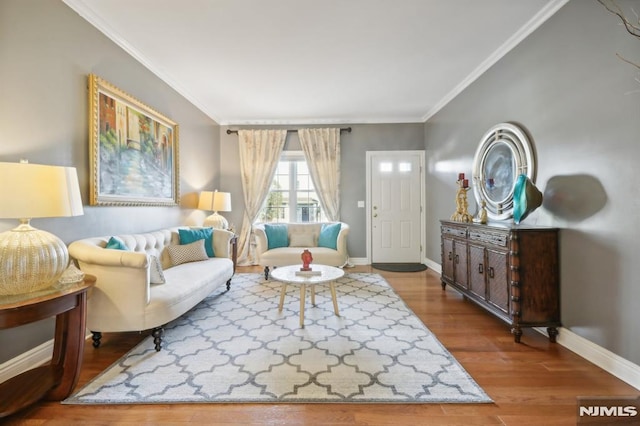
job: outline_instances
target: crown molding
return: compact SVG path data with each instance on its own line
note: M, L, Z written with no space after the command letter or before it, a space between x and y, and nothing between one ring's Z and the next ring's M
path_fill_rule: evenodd
M487 70L521 42L552 16L570 0L552 0L494 52L452 90L446 95L432 108L421 118L424 123L445 106L483 74Z
M424 115L420 117L394 117L339 119L306 119L284 120L246 119L235 119L221 120L216 113L208 110L206 106L199 102L198 98L192 94L174 79L171 75L160 69L141 52L136 49L131 45L91 8L91 2L87 0L61 0L69 7L77 13L145 67L221 126L236 125L289 125L312 124L359 124L402 123L424 123L444 107L492 66L566 4L570 0L552 0L512 36L486 59L471 73Z
M395 117L382 117L373 119L369 118L354 118L345 120L344 118L334 118L318 119L310 118L304 119L286 120L244 119L230 120L219 122L220 126L235 126L258 125L323 125L356 124L397 124L402 123L406 124L413 123L424 123L421 117Z
M93 26L101 32L151 72L176 91L200 110L219 124L218 118L203 105L187 90L181 85L169 74L160 69L142 53L131 45L111 26L97 14L91 7L91 2L83 0L62 0L65 4Z

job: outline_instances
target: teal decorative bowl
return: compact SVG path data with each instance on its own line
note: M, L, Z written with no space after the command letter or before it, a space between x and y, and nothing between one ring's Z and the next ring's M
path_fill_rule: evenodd
M520 224L525 218L542 204L543 195L529 178L524 173L518 176L514 189L514 203L513 216L515 224Z

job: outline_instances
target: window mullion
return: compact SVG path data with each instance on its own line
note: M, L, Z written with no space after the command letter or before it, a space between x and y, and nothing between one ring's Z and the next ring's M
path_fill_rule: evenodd
M290 166L289 171L289 179L290 177L289 186L290 210L290 220L297 223L297 168L295 159L288 162Z

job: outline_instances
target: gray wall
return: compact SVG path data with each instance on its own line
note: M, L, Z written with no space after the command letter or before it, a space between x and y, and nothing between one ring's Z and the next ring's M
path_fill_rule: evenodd
M640 309L640 263L637 258L640 239L638 189L640 183L637 164L640 154L640 83L636 80L639 70L615 57L616 51L640 63L640 41L625 32L618 20L594 0L573 0L425 124L425 142L427 151L428 221L428 258L440 262L440 250L438 220L449 216L455 209L455 182L458 171L470 174L475 150L484 132L496 123L510 121L521 124L529 133L537 150L538 166L537 186L544 191L551 178L568 177L573 180L571 191L564 191L551 209L540 208L525 220L525 224L553 225L561 228L562 323L573 332L635 363L640 365L640 336L637 326ZM626 10L639 2L619 0Z
M341 220L349 224L350 230L348 241L348 249L350 257L361 258L366 257L366 208L357 208L357 201L366 201L366 185L365 176L367 151L396 150L424 150L423 123L412 124L363 124L335 125L335 127L352 127L352 133L341 132ZM226 128L221 129L221 156L224 160L221 165L220 190L232 192L232 212L224 213L225 217L239 229L242 224L244 203L242 197L242 187L239 168L238 134L226 135ZM301 150L297 132L288 132L284 150ZM290 129L312 126L286 126ZM251 126L251 128L261 128L261 126ZM270 126L266 128L277 128L277 126ZM233 129L240 128L234 125Z
M526 219L525 224L561 226L561 252L563 324L574 332L640 365L640 341L635 326L640 303L638 284L640 266L635 257L638 246L638 189L640 181L635 170L640 151L640 84L634 80L638 70L614 57L617 51L640 62L638 41L623 31L617 20L593 0L573 0L429 121L425 124L354 124L352 133L342 135L342 219L351 224L349 250L352 257L365 257L365 209L356 208L356 201L365 199L365 152L369 150L427 149L427 258L440 260L438 220L449 217L455 208L455 178L458 172L471 173L472 158L480 138L488 128L499 122L514 121L526 127L536 147L538 160L538 186L544 190L552 177L569 176L576 181L576 191L564 194L570 206L555 212L541 208ZM150 230L182 223L199 223L206 213L194 210L199 189L218 189L232 192L233 211L224 215L240 227L243 207L238 162L237 135L228 135L219 126L139 64L60 1L43 0L1 0L0 11L0 161L16 161L26 156L31 162L77 167L85 204L89 193L89 177L86 75L93 72L180 123L181 207L85 207L85 216L33 221L34 226L53 232L67 242L87 236ZM45 322L0 332L0 363L52 337L52 322ZM606 202L598 206L599 195L593 192L593 181L603 186ZM0 220L0 232L13 228L15 221ZM296 149L297 136L290 133L288 149ZM624 7L638 2L620 0ZM599 208L586 212L591 204Z
M67 243L80 238L91 236L144 231L201 221L205 213L193 209L197 200L197 192L202 188L213 188L219 180L219 126L146 69L60 1L42 0L1 0L0 8L0 161L11 162L26 158L32 163L77 167L85 211L84 216L70 218L36 219L31 222L34 226L56 234ZM181 207L87 207L89 196L89 164L87 76L93 72L167 116L179 124ZM0 332L0 363L52 338L52 321L47 321ZM13 228L17 222L13 220L0 220L0 233Z

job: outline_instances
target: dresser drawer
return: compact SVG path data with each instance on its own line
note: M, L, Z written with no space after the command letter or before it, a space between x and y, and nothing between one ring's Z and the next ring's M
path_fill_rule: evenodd
M448 235L461 238L467 238L467 229L465 228L460 228L443 225L441 228L441 231L443 235Z
M508 240L508 234L495 232L484 231L470 230L469 233L469 240L481 242L490 244L502 247L506 247Z

